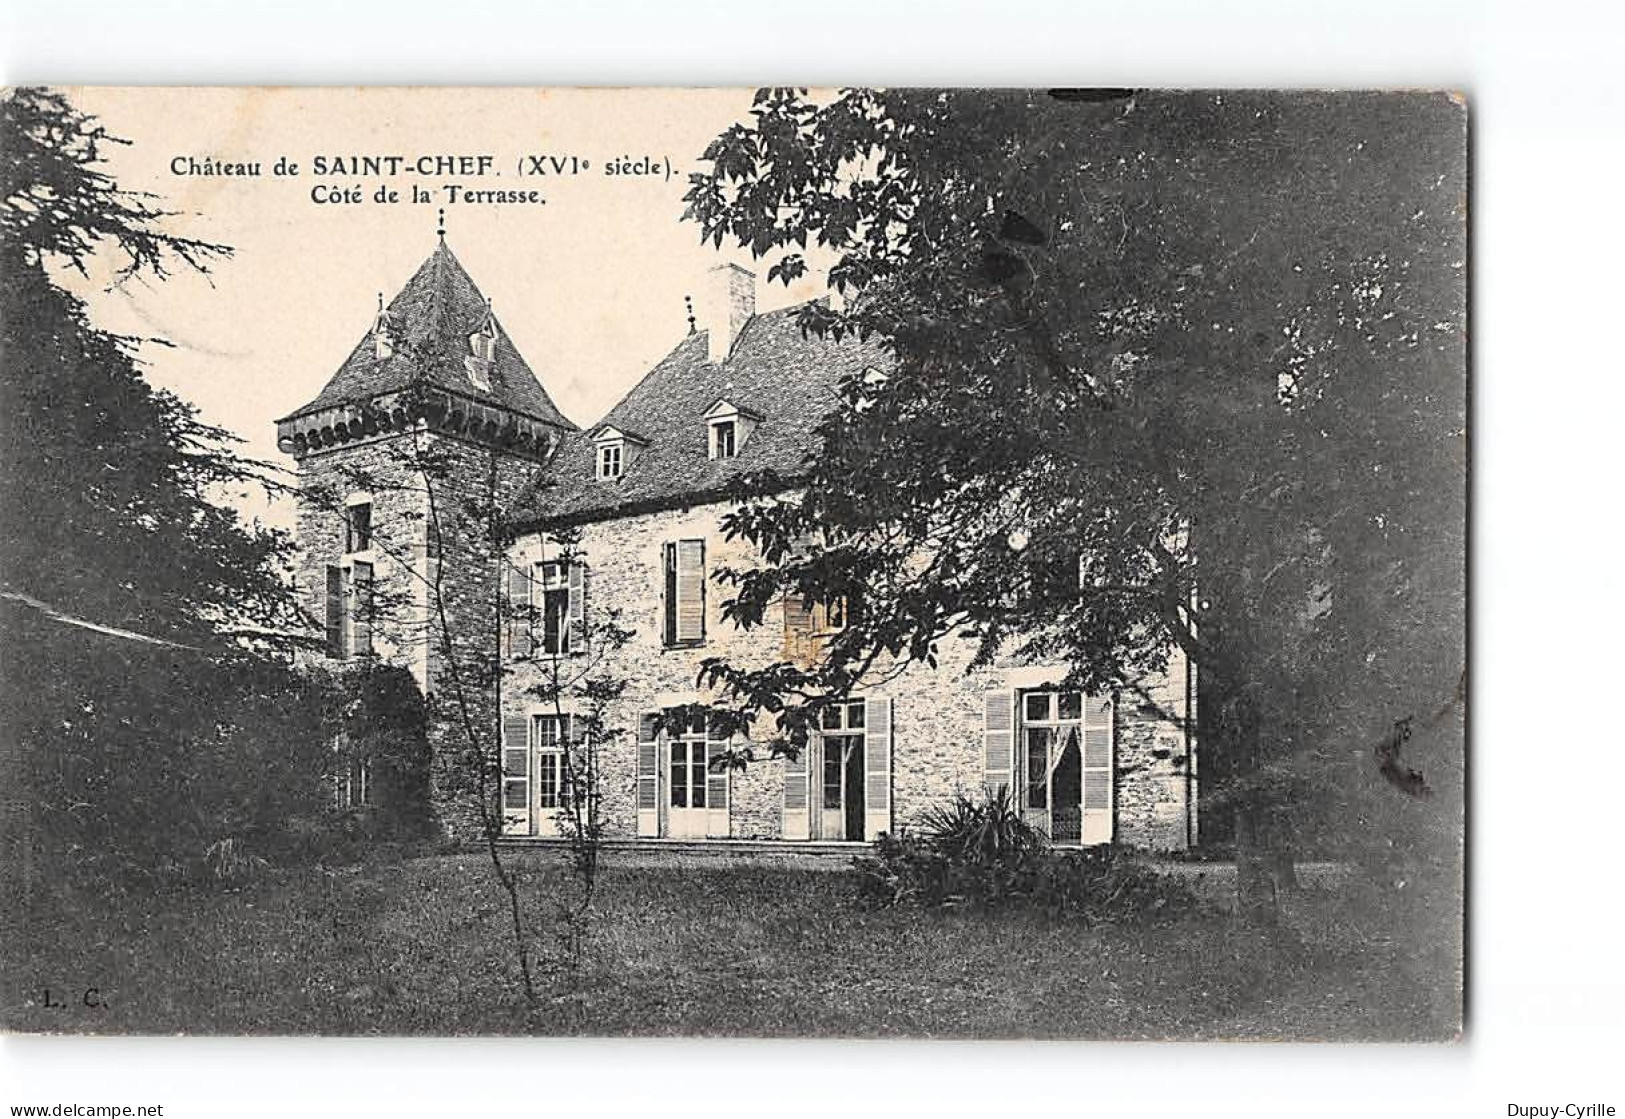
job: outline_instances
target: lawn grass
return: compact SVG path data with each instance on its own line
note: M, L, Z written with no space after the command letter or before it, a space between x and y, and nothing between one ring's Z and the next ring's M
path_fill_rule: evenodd
M123 1033L512 1034L993 1037L1434 1039L1454 1036L1460 1012L1453 918L1436 906L1427 932L1396 921L1355 890L1305 891L1284 907L1297 946L1275 947L1238 934L1226 912L1212 906L1160 929L1095 928L1030 912L965 913L863 909L848 874L784 869L605 868L588 952L573 983L544 977L545 1000L532 1010L517 987L506 904L481 856L460 855L271 873L236 892L92 893L64 888L37 892L6 921L4 1026L13 1030ZM544 854L517 853L534 913L543 919L566 879L562 868ZM103 1008L81 1005L90 986ZM65 1008L42 1005L45 987Z

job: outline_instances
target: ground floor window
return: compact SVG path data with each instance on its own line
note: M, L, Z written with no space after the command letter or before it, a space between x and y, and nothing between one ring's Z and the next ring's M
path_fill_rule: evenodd
M728 739L711 734L702 713L682 723L651 711L640 719L637 765L638 834L674 838L726 837L730 832L729 803L730 776L720 757L728 749Z
M571 774L569 750L572 742L573 720L569 714L532 715L527 724L521 723L507 729L503 751L502 778L502 797L505 835L555 836L561 834L559 815L567 808Z
M813 770L818 776L819 786L813 830L815 838L831 840L862 840L865 836L865 703L860 697L826 708L821 716L820 731L811 745L816 756Z
M1082 843L1084 697L1078 692L1034 691L1021 696L1021 785L1020 802L1024 818L1059 844Z
M670 766L670 777L668 785L670 807L677 809L702 809L706 807L707 776L706 739L703 721L668 739L668 754Z

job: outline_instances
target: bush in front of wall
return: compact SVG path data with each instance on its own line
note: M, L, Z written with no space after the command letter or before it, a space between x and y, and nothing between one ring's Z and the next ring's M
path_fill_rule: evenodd
M1049 848L1042 834L1026 823L1005 794L982 803L963 798L925 815L920 832L900 831L877 838L869 853L853 859L860 899L873 907L908 906L949 909L1025 908L1081 920L1088 924L1160 923L1190 912L1198 902L1185 884L1157 871L1138 858L1108 846L1080 849Z

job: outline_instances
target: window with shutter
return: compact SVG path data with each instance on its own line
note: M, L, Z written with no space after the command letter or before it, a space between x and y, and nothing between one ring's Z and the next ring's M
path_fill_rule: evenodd
M665 642L669 645L698 644L705 638L705 543L703 539L688 539L666 544L664 549L665 589Z
M371 546L372 524L372 505L367 502L357 502L346 506L346 554L367 551Z
M337 565L326 565L325 605L325 633L327 654L334 658L343 658L345 654L344 633L344 586L342 569Z
M569 579L561 562L551 561L535 564L532 585L532 594L537 603L535 610L540 639L535 643L542 653L556 655L570 651L569 617L570 607Z

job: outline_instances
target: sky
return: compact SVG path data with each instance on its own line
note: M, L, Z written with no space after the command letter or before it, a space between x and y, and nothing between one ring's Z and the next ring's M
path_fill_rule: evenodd
M130 144L109 146L107 168L123 188L157 194L169 231L233 247L207 278L181 268L164 281L137 279L109 288L118 259L109 256L87 281L61 277L85 298L98 325L122 334L162 337L172 345L144 347L148 379L197 406L201 419L238 435L248 456L293 466L275 447L274 421L312 399L371 325L379 293L391 299L435 246L437 211L445 206L448 242L487 296L508 333L565 415L584 426L596 421L687 332L686 294L703 304L707 271L728 260L758 273L758 309L766 310L822 295L825 279L817 270L790 287L765 283L766 264L700 243L698 226L681 221L686 180L710 139L750 111L751 90L557 89L254 89L74 88L69 98ZM373 155L492 157L490 176L314 176L314 160ZM447 204L442 186L451 181L470 188L541 189L546 205ZM175 175L175 160L261 163L260 177ZM292 527L292 507L251 494L231 496L246 514L280 527ZM575 157L589 166L576 176L520 177L529 156ZM358 204L313 202L312 188L360 185L369 200ZM604 175L612 160L645 158L662 166L658 176ZM382 184L400 191L403 202L377 205L370 196ZM302 166L297 178L271 174L282 156ZM437 190L430 204L409 202L413 183Z

